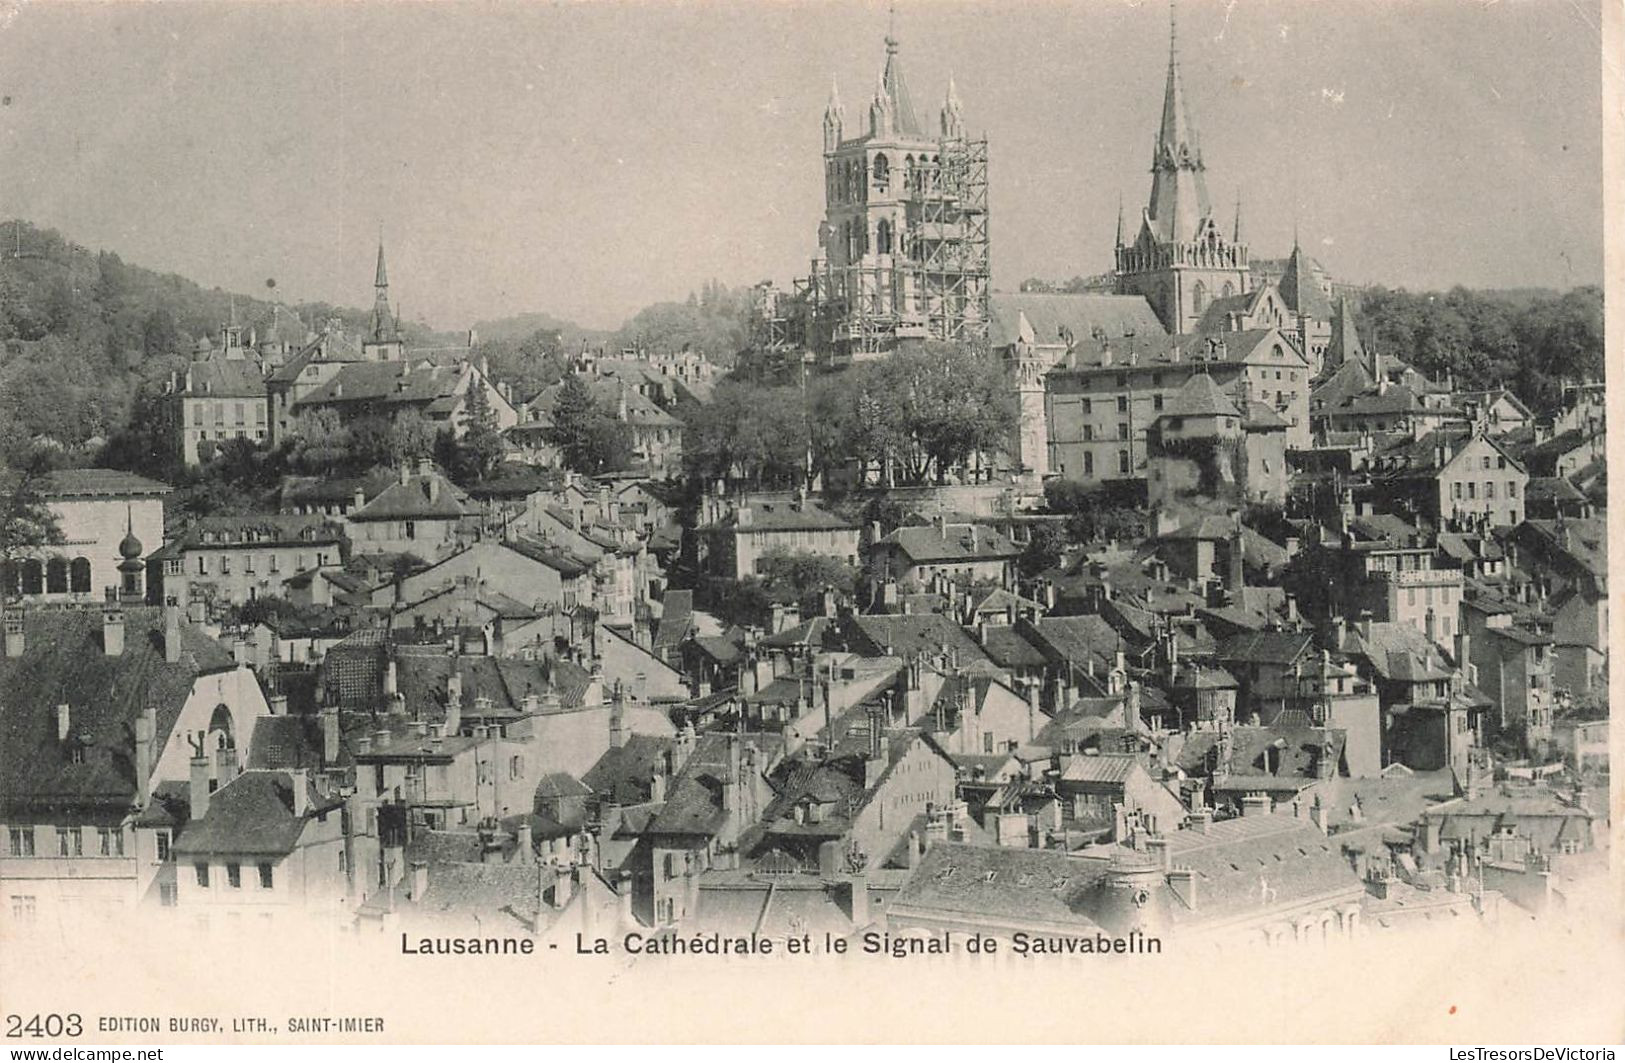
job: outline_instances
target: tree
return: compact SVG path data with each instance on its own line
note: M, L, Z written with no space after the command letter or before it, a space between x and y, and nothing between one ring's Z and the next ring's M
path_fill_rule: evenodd
M63 543L63 536L56 516L47 503L44 494L53 466L53 457L47 449L37 448L1 481L7 484L0 498L0 562L7 566L40 548Z
M390 424L386 443L388 463L397 465L433 455L438 427L417 409L405 409L396 414Z
M467 428L457 442L453 475L461 484L482 481L492 474L501 461L504 450L504 444L498 428L498 423L483 381L477 379L470 384L467 395Z
M293 454L293 461L306 472L331 475L345 466L350 459L351 438L350 431L336 411L329 408L322 408L300 416L297 431L297 441Z
M1033 525L1030 539L1018 561L1018 565L1023 575L1031 577L1057 567L1063 559L1068 541L1066 529L1056 523L1047 522Z
M776 547L759 558L758 568L769 592L776 597L782 596L798 603L804 603L827 587L849 597L856 593L860 573L855 566L838 557L802 551L792 553Z
M550 440L559 448L564 465L576 471L588 475L595 475L630 465L633 449L630 428L617 420L598 404L582 379L572 375L562 385L550 412L554 425Z

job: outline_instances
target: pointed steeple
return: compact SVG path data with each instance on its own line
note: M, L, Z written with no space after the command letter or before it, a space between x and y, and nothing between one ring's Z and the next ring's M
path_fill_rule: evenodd
M1120 248L1124 247L1124 207L1122 194L1119 193L1115 247Z
M959 139L964 137L964 125L961 101L958 96L954 78L951 73L941 114L941 134L946 139Z
M1200 225L1211 213L1200 148L1184 95L1179 65L1176 0L1170 0L1170 35L1169 58L1161 123L1158 132L1152 169L1154 176L1147 217L1160 240L1181 241L1194 238Z
M371 324L371 338L376 341L390 341L396 338L394 316L391 310L388 290L389 286L385 261L384 245L380 234L375 275L375 302Z
M1329 321L1333 315L1329 300L1315 279L1312 264L1301 248L1295 223L1293 249L1277 287L1284 302L1298 315L1319 321Z
M1242 197L1238 187L1236 200L1234 226L1232 242L1239 245L1243 242L1242 231Z
M888 100L894 128L899 135L924 138L925 134L913 107L911 97L905 81L899 54L899 43L895 28L895 5L891 10L891 23L886 39L886 59L881 78L881 90Z
M1331 336L1326 350L1325 361L1328 370L1351 360L1364 363L1365 354L1347 298L1345 295L1339 299L1333 311Z
M835 78L832 74L830 95L824 116L824 138L826 151L833 151L840 143L844 137L845 110L840 98L838 86Z

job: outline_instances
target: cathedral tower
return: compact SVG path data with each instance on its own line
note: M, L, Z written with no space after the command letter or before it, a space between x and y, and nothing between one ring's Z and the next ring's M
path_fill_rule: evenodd
M1121 294L1144 295L1170 332L1179 334L1191 331L1212 299L1244 293L1250 289L1248 251L1241 241L1239 201L1233 237L1224 237L1208 196L1203 156L1184 95L1178 57L1177 19L1171 3L1169 60L1161 120L1152 161L1153 183L1136 238L1126 245L1120 218L1116 250L1116 290Z
M988 275L985 141L968 139L960 100L951 79L935 127L921 120L904 75L898 39L893 31L885 38L885 61L857 130L851 129L837 88L833 85L822 123L827 204L810 282L815 317L809 344L828 353L834 365L883 354L904 339L974 340L986 336Z

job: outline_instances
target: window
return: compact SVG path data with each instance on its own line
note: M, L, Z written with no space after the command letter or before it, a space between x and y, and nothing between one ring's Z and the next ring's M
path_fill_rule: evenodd
M197 559L197 573L200 575L208 575L208 558L204 555L199 555Z
M1507 487L1506 494L1509 499L1518 497L1518 489L1515 481L1508 481L1506 487Z
M1484 496L1486 500L1493 500L1496 496L1494 481L1486 481L1484 485Z
M14 857L31 857L35 855L34 835L32 827L9 827L8 832L8 854Z
M210 885L210 866L206 863L196 863L194 867L197 885L201 888L207 889Z
M220 558L220 573L223 575L230 574L231 571L230 556L222 554Z
M1481 468L1487 470L1491 468L1491 456L1486 455L1481 458Z
M1092 410L1092 404L1090 399L1086 397L1080 400L1081 410L1082 414L1087 415L1091 414Z
M1498 456L1496 467L1503 470L1506 468L1506 460L1505 456Z
M1083 469L1085 477L1094 475L1094 461L1092 452L1085 452L1083 456Z
M1117 408L1119 412L1128 412L1128 397L1121 395L1117 397Z
M1118 425L1117 439L1126 441L1129 437L1129 425L1125 422L1120 422Z
M1467 494L1468 499L1477 499L1477 486L1475 482L1468 482L1466 486Z
M75 593L89 593L92 588L91 564L88 558L80 557L72 561L70 567L70 578L71 590Z
M273 865L269 863L261 863L257 865L259 887L264 890L272 890L274 883L274 872Z
M1121 450L1118 452L1119 462L1119 473L1126 475L1131 471L1131 462L1129 450Z
M78 857L83 856L83 836L80 828L58 828L59 857Z
M20 922L32 922L36 914L36 898L32 895L11 895L11 911L13 920Z
M245 555L245 572L252 575L256 572L255 560L255 556L252 552Z
M1094 437L1094 426L1089 424L1083 425L1083 437L1084 441L1093 441Z
M1164 398L1162 394L1157 394L1153 396L1153 410L1160 411L1164 409Z
M1452 498L1459 501L1463 496L1463 490L1461 482L1457 481L1452 484Z
M155 831L157 861L161 863L169 860L171 855L171 833L166 829Z
M410 520L404 521L404 537L409 540L415 539L415 522Z
M124 853L124 837L121 828L98 828L98 846L100 855L106 857L122 857Z
M241 889L241 868L239 864L235 863L226 863L226 867L228 887L232 889Z

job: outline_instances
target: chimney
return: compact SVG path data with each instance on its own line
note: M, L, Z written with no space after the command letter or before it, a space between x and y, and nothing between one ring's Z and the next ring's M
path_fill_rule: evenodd
M273 693L268 698L268 709L271 716L288 716L288 695L284 693Z
M1204 806L1196 809L1190 814L1189 829L1199 834L1205 834L1212 823L1213 818L1212 811Z
M134 726L134 765L138 804L144 810L151 798L151 779L155 751L156 713L154 706L148 705L136 718Z
M235 748L231 746L218 746L214 752L216 788L222 788L234 779L238 772L238 767Z
M365 506L366 502L366 497L363 488L357 487L354 492L352 503L352 511L359 510Z
M177 664L181 661L182 651L180 629L180 609L175 599L172 597L167 600L163 610L164 628L163 642L166 663Z
M1271 799L1267 793L1259 792L1250 792L1243 795L1242 800L1242 814L1244 818L1270 814L1272 809Z
M17 658L24 654L25 642L23 613L19 610L6 610L3 616L4 638L4 655L8 658Z
M452 671L447 680L447 699L445 725L448 736L460 734L463 692L462 677L456 670L454 661Z
M1145 841L1146 849L1161 871L1166 872L1171 871L1171 858L1168 839L1159 833L1149 836Z
M191 758L189 784L190 821L194 823L201 821L206 815L210 800L209 760L201 754L201 747L194 747L199 750L198 754Z
M1167 871L1167 881L1170 889L1189 910L1197 910L1197 876L1193 869L1185 868L1174 868Z
M609 720L609 741L611 749L624 747L626 738L625 719L625 711L626 699L622 685L617 681L613 691Z
M535 860L535 853L532 826L527 818L522 820L516 829L514 862L526 866Z
M323 740L323 767L329 769L335 766L338 760L340 743L340 721L338 709L333 706L326 706L321 710L320 715Z
M303 818L309 811L307 772L303 769L296 769L287 771L290 780L292 797L292 813L295 818Z
M1358 624L1358 629L1360 636L1364 640L1369 641L1371 637L1372 614L1370 610L1362 610L1359 617Z
M870 921L867 876L861 872L850 876L847 881L848 909L854 929L867 926Z
M125 646L125 631L124 612L112 588L108 588L107 599L103 607L103 646L105 655L111 657L121 656Z
M56 706L57 738L59 743L67 741L71 730L71 712L69 704L63 703Z

